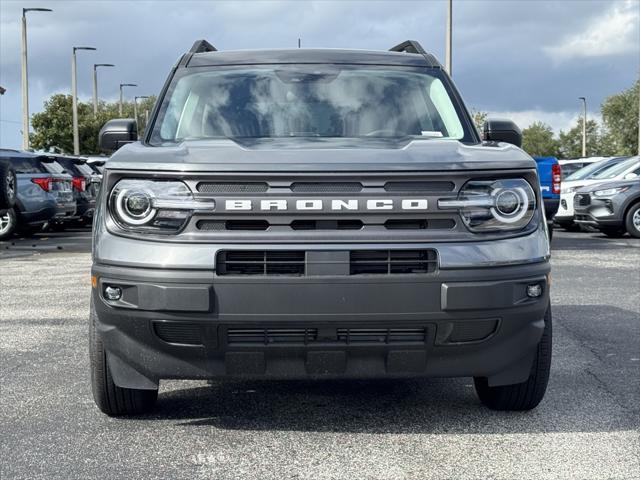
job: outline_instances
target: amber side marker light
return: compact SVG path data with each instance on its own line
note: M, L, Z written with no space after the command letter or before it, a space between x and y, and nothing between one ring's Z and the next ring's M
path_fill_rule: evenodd
M98 283L98 280L96 275L92 275L91 278L91 282L92 288L96 288Z

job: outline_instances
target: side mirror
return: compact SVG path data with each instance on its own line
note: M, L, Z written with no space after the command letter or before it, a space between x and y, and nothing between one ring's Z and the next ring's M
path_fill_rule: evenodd
M518 147L522 147L522 133L520 129L513 121L505 119L489 119L484 122L483 129L483 140L488 141L504 142L512 144Z
M624 178L625 180L629 180L638 178L638 174L637 174L633 172L629 172L631 173L627 173Z
M107 122L100 130L98 139L100 148L106 151L112 152L118 149L124 145L133 142L137 140L137 125L134 119L114 119Z

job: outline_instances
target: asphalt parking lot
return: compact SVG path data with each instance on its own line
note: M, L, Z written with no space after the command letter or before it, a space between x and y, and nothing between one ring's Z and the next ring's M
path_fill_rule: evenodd
M112 419L101 414L93 404L89 386L87 323L89 291L90 233L84 229L66 233L0 242L0 436L1 478L218 478L302 479L555 478L639 478L640 466L640 241L628 237L613 240L599 234L557 232L553 242L554 363L548 393L539 408L529 413L496 413L483 408L476 399L470 379L444 379L373 382L243 382L221 383L165 381L161 386L158 407L153 415L129 419Z

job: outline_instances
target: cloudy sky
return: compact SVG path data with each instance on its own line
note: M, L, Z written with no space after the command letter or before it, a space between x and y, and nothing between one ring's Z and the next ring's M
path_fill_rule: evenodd
M21 112L20 89L20 18L23 7L52 7L54 13L29 12L28 19L31 114L42 109L43 100L53 93L70 91L70 59L72 46L88 45L98 48L97 52L78 52L79 94L84 101L91 98L91 72L93 63L115 63L117 67L100 70L100 97L113 100L117 98L119 83L137 83L140 87L128 90L132 96L158 93L172 64L197 39L206 38L219 49L286 48L295 47L300 36L304 47L387 49L405 39L415 39L444 62L446 1L270 1L244 2L178 1L22 1L0 0L0 85L8 90L0 99L0 147L15 148L20 146ZM578 96L587 96L591 113L597 114L604 98L632 85L640 74L640 0L454 0L453 77L469 107L511 117L524 127L537 119L564 130L574 122L580 110Z

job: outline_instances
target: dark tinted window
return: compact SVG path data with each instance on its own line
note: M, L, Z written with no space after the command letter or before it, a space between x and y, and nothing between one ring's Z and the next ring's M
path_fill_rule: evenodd
M39 160L35 158L28 158L14 157L9 159L17 174L18 173L25 174L46 173L47 172L41 164Z
M67 158L57 158L56 161L65 169L67 173L73 176L85 176L77 167L71 159Z

